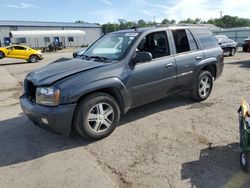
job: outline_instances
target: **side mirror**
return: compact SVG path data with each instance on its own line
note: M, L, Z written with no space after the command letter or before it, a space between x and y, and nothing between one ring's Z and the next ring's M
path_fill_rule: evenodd
M152 54L150 52L146 52L140 51L142 52L137 52L136 56L134 57L133 62L134 64L138 63L142 63L151 61L152 59Z

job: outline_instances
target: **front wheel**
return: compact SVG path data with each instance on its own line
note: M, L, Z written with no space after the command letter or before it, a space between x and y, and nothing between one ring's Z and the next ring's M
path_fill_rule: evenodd
M191 94L192 95L192 99L196 101L203 101L207 99L210 95L212 91L213 85L213 78L210 72L204 70L200 72L195 82L194 88Z
M230 56L234 56L236 52L236 49L234 48L232 48L230 52Z
M250 165L249 167L250 163L249 154L246 152L241 152L240 157L240 164L243 171L248 173L249 171L250 173Z
M35 63L37 62L39 58L35 55L31 55L28 61L28 62Z
M95 93L88 96L81 100L76 109L74 117L74 124L75 128L80 135L84 138L88 140L96 140L101 139L111 134L119 123L120 117L120 109L116 100L111 96L105 93Z

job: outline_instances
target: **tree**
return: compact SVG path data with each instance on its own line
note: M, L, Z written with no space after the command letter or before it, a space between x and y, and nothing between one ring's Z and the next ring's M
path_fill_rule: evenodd
M137 22L138 27L146 27L147 25L147 23L142 19L138 20L138 24Z
M175 24L176 22L173 18L170 22L170 24Z
M187 20L183 20L179 21L179 23L183 23L192 24L201 24L204 22L199 18L192 19L190 18L185 19Z
M184 23L191 24L195 24L195 20L194 20L190 18L185 19L187 20L182 20L178 22L180 23Z
M216 26L224 28L242 27L246 26L250 26L250 19L242 18L240 18L236 16L225 15L221 18L217 18L208 20L207 23L216 25Z
M105 34L111 32L113 32L119 30L119 25L118 24L108 23L107 24L103 24L102 27L104 35Z
M167 19L163 19L161 23L162 24L170 24L170 21Z
M170 20L167 19L163 19L161 23L162 24L175 24L176 22L174 19Z

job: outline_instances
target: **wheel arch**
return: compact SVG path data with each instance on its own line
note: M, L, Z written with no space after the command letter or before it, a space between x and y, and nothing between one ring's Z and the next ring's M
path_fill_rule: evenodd
M39 59L38 55L34 54L30 54L32 55L29 55L29 59L33 56L35 56Z
M86 97L92 94L97 93L104 93L109 95L113 97L117 102L120 109L123 114L125 113L125 103L122 95L119 89L115 87L105 87L103 88L91 91L88 92L79 97L79 98L76 103L79 104L79 102L85 98Z
M211 64L206 65L199 70L202 71L202 70L210 72L214 79L215 81L217 73L217 68L215 64L213 63Z
M2 50L0 50L0 53L1 51L4 55L5 58L6 56L6 55L4 51Z
M125 104L124 98L122 94L118 88L114 87L104 87L104 88L93 90L85 93L79 97L76 103L77 103L77 105L85 98L90 95L94 94L95 93L104 93L109 95L113 97L117 102L120 109L121 114L125 114L127 111ZM78 106L76 106L72 120L71 127L71 131L72 133L75 129L74 124L74 120L77 107Z

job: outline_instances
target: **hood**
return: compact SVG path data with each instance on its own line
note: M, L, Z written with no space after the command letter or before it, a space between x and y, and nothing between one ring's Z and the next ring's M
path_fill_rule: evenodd
M74 59L66 61L53 63L52 63L39 69L31 73L25 78L32 81L34 85L38 86L43 85L51 85L55 82L71 75L99 67L107 65L101 62L90 60L87 61L79 59Z

